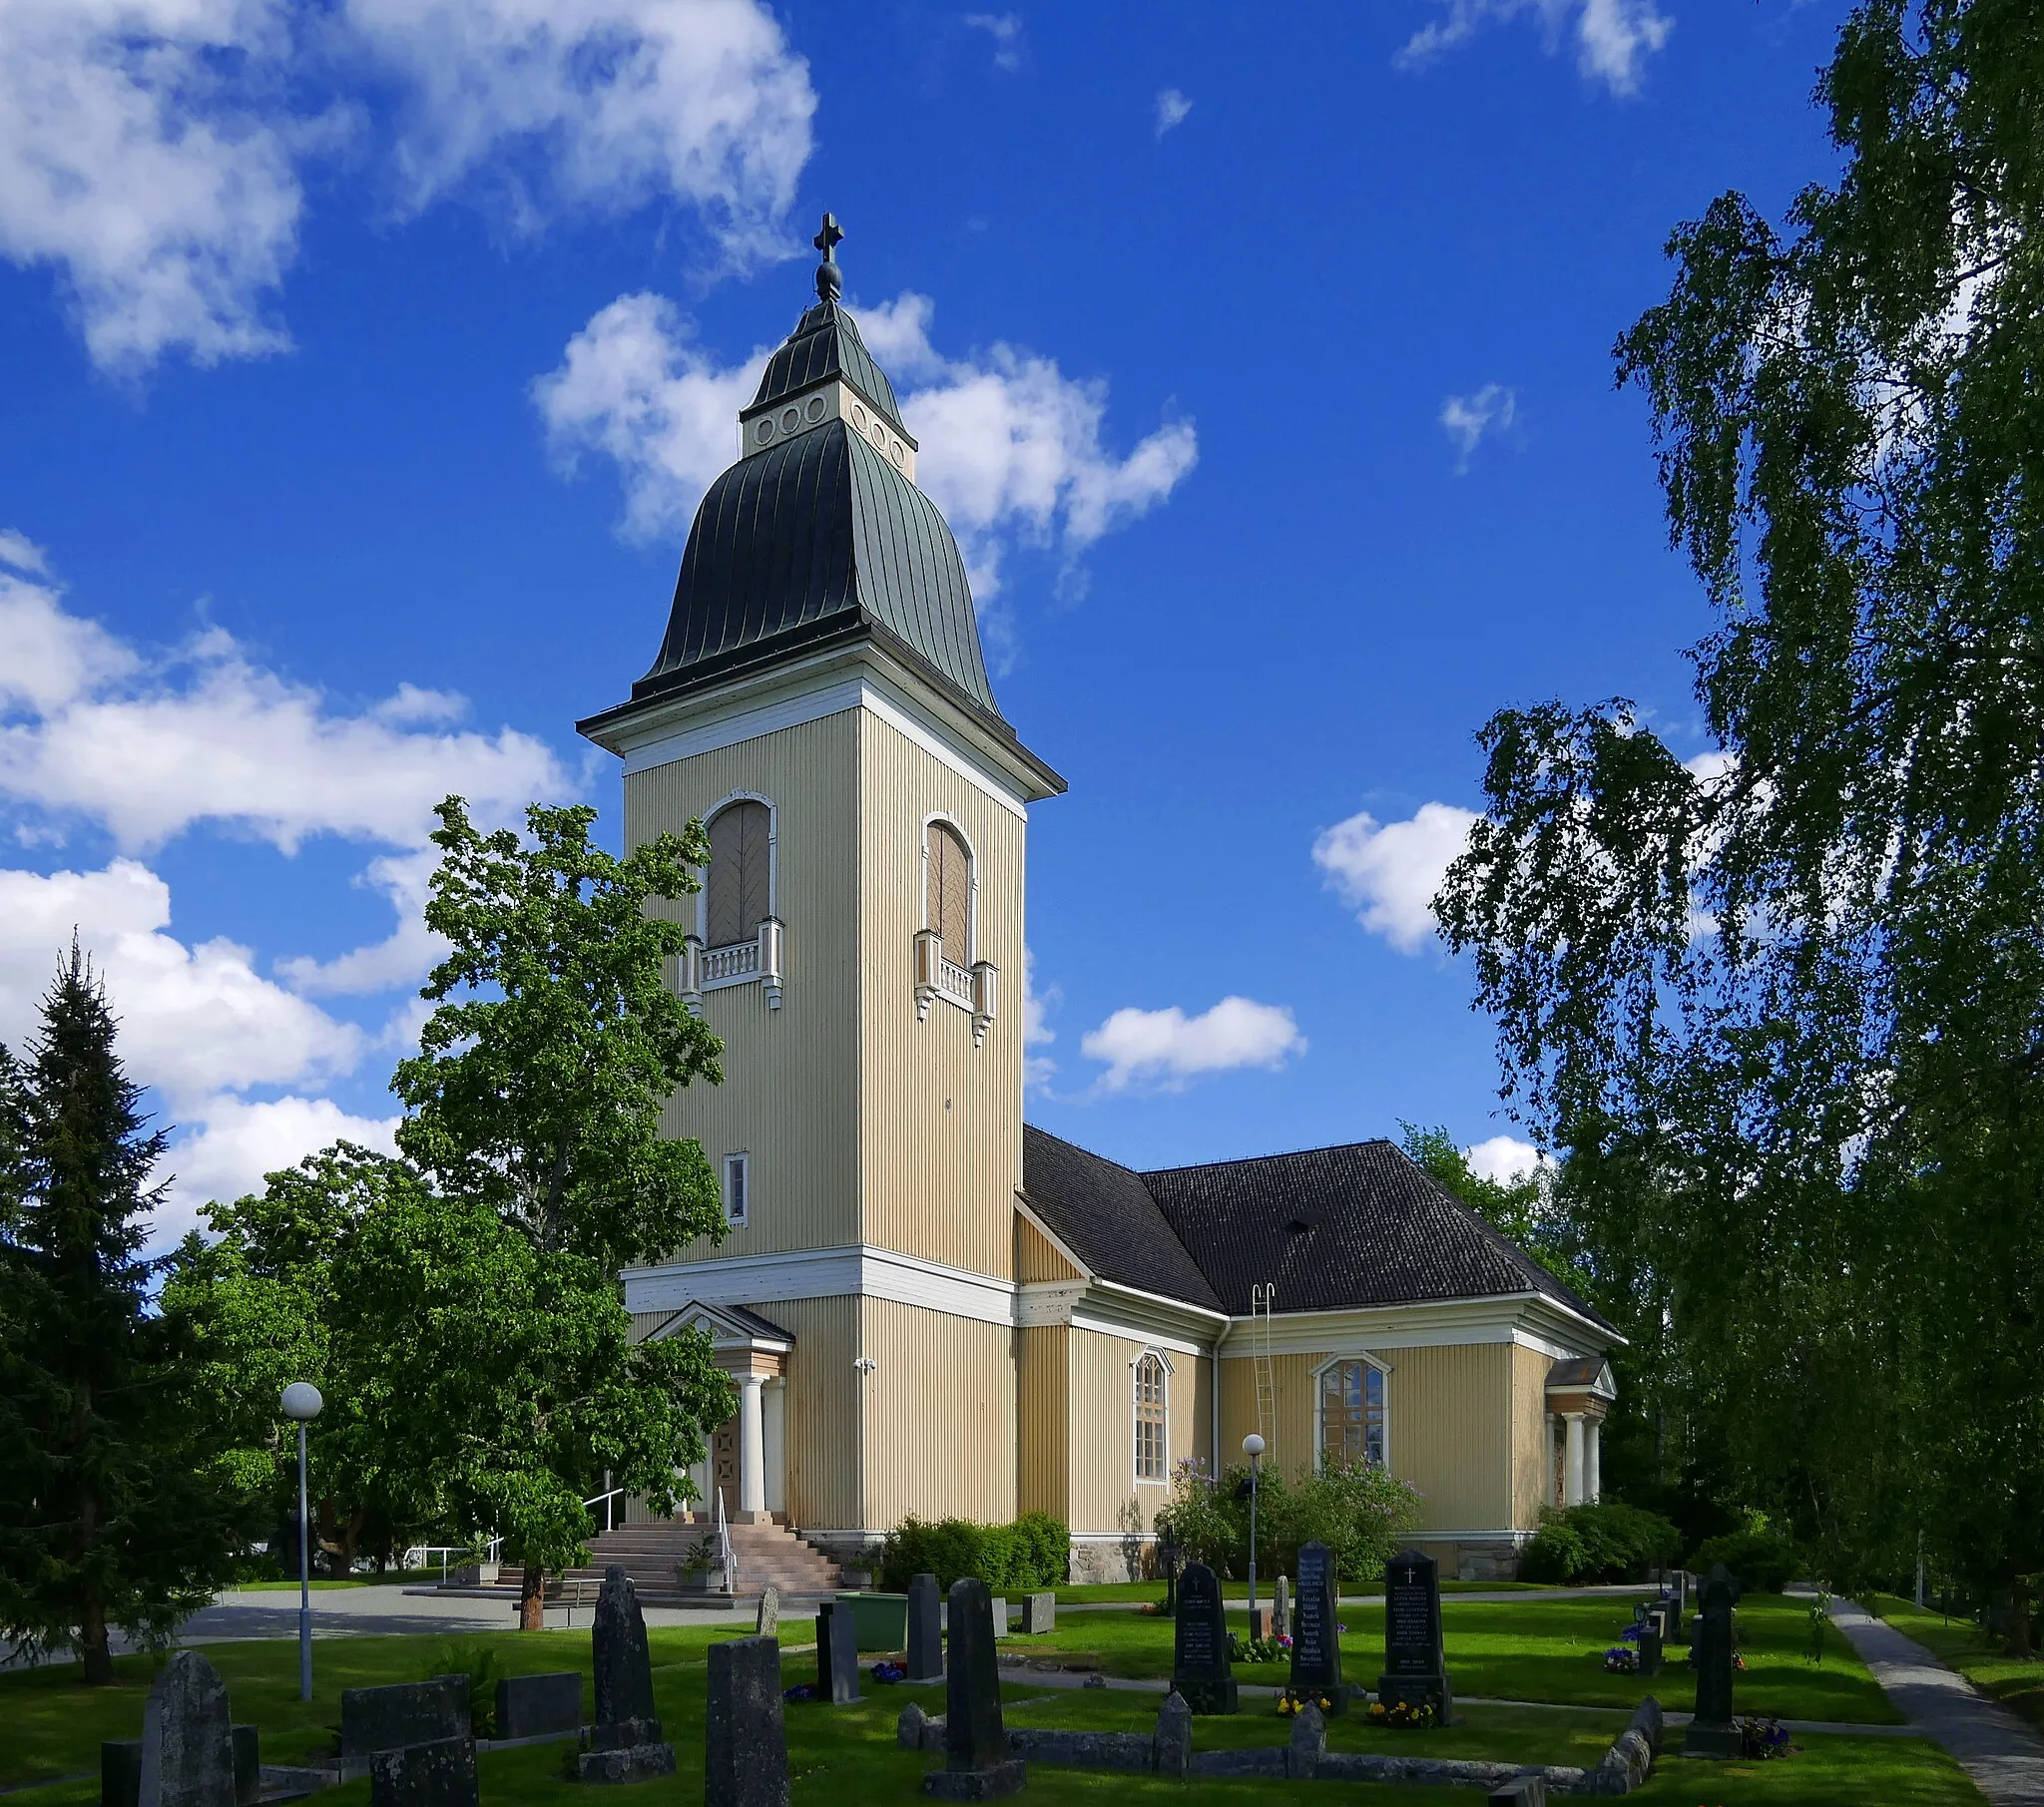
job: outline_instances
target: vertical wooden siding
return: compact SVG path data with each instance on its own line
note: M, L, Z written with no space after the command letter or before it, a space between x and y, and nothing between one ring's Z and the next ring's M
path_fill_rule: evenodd
M1551 1491L1551 1467L1544 1384L1553 1359L1540 1351L1516 1345L1512 1349L1512 1385L1513 1517L1509 1524L1520 1530L1537 1530L1540 1512Z
M1494 1531L1512 1524L1511 1467L1512 1344L1470 1344L1401 1349L1387 1353L1393 1367L1387 1390L1391 1472L1419 1489L1424 1499L1422 1530Z
M1160 1482L1137 1482L1134 1470L1134 1364L1151 1344L1085 1329L1070 1329L1068 1334L1068 1405L1071 1475L1068 1522L1074 1532L1149 1531L1159 1510L1171 1501L1170 1477L1181 1460L1203 1453L1210 1438L1206 1363L1191 1355L1172 1353L1166 1404L1167 1430L1165 1478Z
M1076 1269L1019 1210L1014 1213L1014 1275L1018 1283L1073 1280L1079 1277Z
M1264 1433L1273 1446L1270 1457L1289 1475L1315 1465L1312 1367L1323 1358L1318 1355L1278 1355L1272 1362L1276 1390L1276 1434ZM1222 1440L1220 1459L1223 1467L1244 1462L1242 1440L1258 1427L1255 1364L1245 1349L1240 1355L1231 1350L1221 1362Z
M949 1265L1007 1278L1013 1273L1013 1197L1020 1178L1024 823L874 714L861 710L857 769L861 858L862 1091L860 1113L863 1241ZM977 956L999 966L1002 998L983 1047L973 1046L970 1014L939 998L919 1023L914 1006L913 939L921 924L923 820L937 810L955 819L971 843L977 887Z
M826 1298L762 1302L753 1308L789 1333L796 1346L785 1362L786 1509L791 1525L805 1530L861 1529L858 1490L860 1431L859 1377L853 1364L860 1351L858 1296L847 1295Z
M1071 1524L1070 1465L1072 1422L1068 1406L1070 1326L1045 1324L1017 1330L1017 1512L1042 1511Z
M863 1331L860 1351L877 1365L862 1381L865 1426L864 1523L868 1528L889 1528L909 1514L927 1519L955 1516L985 1521L1007 1521L1015 1512L1017 1439L1014 1329L871 1297L862 1301Z
M724 1085L684 1088L663 1113L663 1134L699 1138L715 1168L724 1152L751 1152L751 1222L714 1247L705 1239L673 1254L684 1261L846 1244L857 1240L855 1188L858 1037L856 711L848 710L625 777L626 844L679 829L737 788L772 797L777 813L776 908L785 926L783 1008L770 1012L761 985L747 984L706 994L704 1018L725 1042ZM696 901L691 897L670 911L694 927Z

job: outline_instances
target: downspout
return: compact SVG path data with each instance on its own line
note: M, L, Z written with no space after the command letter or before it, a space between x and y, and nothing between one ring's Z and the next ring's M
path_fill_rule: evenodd
M1220 1367L1221 1349L1233 1329L1232 1317L1223 1326L1216 1339L1210 1359L1212 1366L1210 1394L1210 1461L1212 1478L1218 1483L1220 1474L1219 1453L1221 1438L1221 1371Z

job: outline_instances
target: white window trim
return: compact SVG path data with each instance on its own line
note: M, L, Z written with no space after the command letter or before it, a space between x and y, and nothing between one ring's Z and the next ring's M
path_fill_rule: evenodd
M1129 1362L1130 1378L1127 1394L1130 1410L1128 1444L1134 1485L1138 1487L1169 1487L1171 1470L1171 1409L1172 1381L1176 1371L1168 1353L1157 1345L1147 1345ZM1153 1358L1158 1362L1162 1371L1163 1415L1162 1437L1163 1473L1156 1477L1146 1477L1139 1472L1136 1459L1137 1397L1138 1378L1143 1362Z
M750 1165L751 1161L750 1150L728 1151L722 1158L721 1169L723 1202L726 1222L732 1227L749 1227L752 1196ZM732 1213L732 1179L735 1168L742 1175L740 1188L743 1199L743 1210L736 1217Z
M967 947L961 953L943 948L943 960L970 973L978 957L979 931L979 882L976 847L963 824L947 811L935 811L923 816L918 838L919 932L929 932L932 928L928 915L929 892L928 877L929 827L941 822L954 832L966 850L968 874ZM940 985L932 994L973 1015L976 1008L969 989L964 997Z
M1383 1470L1388 1475L1396 1473L1393 1464L1393 1422L1390 1381L1394 1366L1366 1349L1351 1349L1328 1356L1310 1370L1313 1423L1313 1460L1316 1472L1324 1454L1324 1427L1322 1378L1327 1371L1339 1365L1359 1361L1378 1372L1384 1380L1383 1432Z

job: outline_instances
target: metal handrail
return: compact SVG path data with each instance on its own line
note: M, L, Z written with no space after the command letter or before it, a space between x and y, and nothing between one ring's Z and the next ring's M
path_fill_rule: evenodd
M720 1485L716 1495L716 1520L715 1525L722 1565L725 1577L725 1592L735 1594L737 1581L735 1556L730 1536L723 1491Z
M603 1505L605 1518L604 1531L608 1533L614 1529L612 1501L624 1496L627 1490L619 1486L582 1502L586 1510L594 1510L599 1504Z

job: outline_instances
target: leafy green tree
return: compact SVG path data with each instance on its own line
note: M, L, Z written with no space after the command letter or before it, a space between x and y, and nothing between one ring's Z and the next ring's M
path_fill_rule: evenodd
M222 1485L188 1379L189 1326L179 1312L152 1310L148 1296L155 1264L139 1254L162 1189L149 1183L167 1137L149 1129L115 1048L116 1026L101 986L75 942L44 1002L25 1076L9 1058L0 1067L0 1632L33 1651L75 1649L91 1684L111 1683L110 1631L117 1627L156 1645L230 1578L246 1528L235 1491Z
M2044 656L2040 656L2044 326L2044 71L2036 0L1869 0L1850 14L1819 88L1842 173L1796 199L1783 234L1734 193L1673 234L1674 290L1619 341L1619 373L1651 402L1671 528L1717 609L1717 626L1691 653L1712 750L1686 761L1626 701L1504 710L1485 726L1487 810L1437 900L1448 941L1474 952L1482 1000L1497 1019L1509 1093L1575 1174L1577 1215L1594 1243L1627 1250L1664 1284L1697 1405L1755 1495L1789 1515L1841 1577L1905 1563L1920 1528L1960 1571L2024 1598L2044 1560Z

